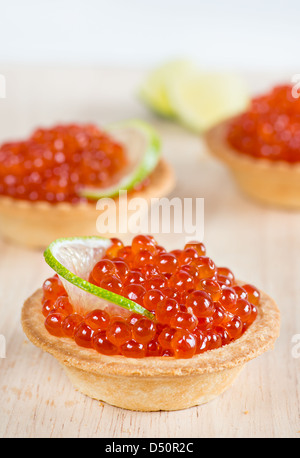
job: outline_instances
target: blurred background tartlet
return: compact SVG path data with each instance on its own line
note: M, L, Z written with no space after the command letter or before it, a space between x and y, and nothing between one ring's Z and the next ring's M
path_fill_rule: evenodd
M300 99L295 96L292 85L282 85L274 87L265 93L252 99L250 107L241 114L217 124L207 131L204 136L209 150L213 155L226 164L232 173L240 189L247 195L261 203L289 209L300 209Z
M119 219L123 217L119 210L119 193L126 191L126 204L134 197L144 197L148 203L151 198L165 196L174 187L174 177L172 169L161 157L161 144L159 136L150 125L139 120L131 120L102 129L92 124L68 124L36 129L28 139L24 140L4 143L0 148L0 233L4 238L31 247L45 247L53 238L69 236L98 234L97 219L100 213L99 199L106 198L106 213L110 221L116 229L114 235L118 235Z

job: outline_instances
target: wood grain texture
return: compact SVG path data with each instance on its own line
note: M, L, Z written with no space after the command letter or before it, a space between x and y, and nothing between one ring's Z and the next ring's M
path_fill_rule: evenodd
M225 167L208 156L200 139L176 125L154 117L136 100L135 91L144 73L140 69L50 68L5 67L0 71L5 75L7 83L7 98L0 100L0 140L27 135L36 125L47 125L62 121L93 121L100 124L132 117L141 117L153 123L161 133L165 157L171 162L177 175L177 185L171 197L204 197L204 239L209 255L220 265L229 265L238 277L256 285L275 299L281 311L281 334L273 350L248 363L230 389L214 400L202 406L175 412L130 412L95 401L75 391L57 361L31 344L25 337L20 324L20 314L23 301L38 288L52 271L44 262L42 253L0 241L0 333L6 340L6 357L0 359L0 437L107 437L111 438L152 437L160 438L237 437L300 437L300 351L296 352L293 337L300 335L300 213L283 211L258 205L244 197L237 189ZM172 248L184 245L184 234L162 234L157 237L160 243ZM269 85L274 75L247 75L252 88Z

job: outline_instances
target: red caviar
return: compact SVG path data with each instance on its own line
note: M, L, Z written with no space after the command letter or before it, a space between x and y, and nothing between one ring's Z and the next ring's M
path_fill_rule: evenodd
M230 123L227 135L227 139L230 145L238 151L245 154L259 158L263 158L275 161L281 160L293 163L300 162L300 98L294 96L292 85L280 85L273 88L270 92L254 98L251 103L250 108L245 112L238 116Z
M117 181L127 163L127 159L124 148L107 134L91 124L82 125L72 124L58 125L51 128L40 128L34 131L27 140L4 143L0 148L0 194L19 199L26 199L32 201L46 201L53 203L64 201L76 202L84 199L79 197L78 191L85 186L103 187L108 186Z
M73 338L79 346L91 348L105 355L120 355L136 358L155 356L182 358L189 358L205 351L215 349L227 344L240 337L253 322L257 316L260 298L259 290L251 284L238 285L231 270L226 267L218 267L206 254L206 250L203 244L198 242L190 242L181 250L175 250L168 252L157 244L151 236L138 236L133 239L132 245L125 246L117 239L112 239L112 243L101 260L95 266L91 266L90 281L99 286L103 286L140 304L154 315L154 321L137 313L130 313L126 316L110 312L110 308L93 310L82 316L76 313L69 301L60 279L57 275L45 281L43 287L42 312L45 316L45 327L53 336ZM146 250L152 263L144 265L143 257ZM142 254L139 265L134 257Z

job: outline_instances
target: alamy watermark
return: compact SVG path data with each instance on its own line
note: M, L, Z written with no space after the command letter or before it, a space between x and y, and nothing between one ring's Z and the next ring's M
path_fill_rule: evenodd
M6 81L4 75L0 74L0 99L2 98L6 98Z
M291 79L291 82L294 83L295 83L292 87L292 94L293 98L297 98L297 100L300 96L300 74L294 74Z
M128 198L127 191L119 191L119 199L103 198L98 200L96 208L100 212L96 223L97 231L102 234L109 234L114 233L125 234L129 233L134 234L142 233L161 234L184 234L186 240L195 240L202 241L204 237L204 198L184 198L174 197L170 199L166 197L160 198L151 198L150 201L141 197L132 197Z
M0 334L0 359L2 358L6 358L6 340L4 336L5 335Z
M293 334L291 341L294 345L292 347L292 352L291 350L292 356L292 357L296 359L300 358L300 334L295 334L294 336Z

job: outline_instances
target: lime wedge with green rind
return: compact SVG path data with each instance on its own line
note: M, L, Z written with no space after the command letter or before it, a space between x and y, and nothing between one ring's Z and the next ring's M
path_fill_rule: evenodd
M237 74L222 72L208 73L199 70L191 72L185 72L169 80L168 91L169 99L178 118L178 120L192 130L198 132L202 132L208 129L217 123L222 121L243 111L247 108L250 100L248 90L244 81Z
M161 156L161 143L159 135L154 128L144 121L138 119L134 119L124 122L116 123L109 126L106 130L115 140L119 142L125 147L128 160L128 164L121 177L115 185L106 188L84 187L79 192L80 195L90 199L111 198L118 196L120 190L125 190L130 191L137 185L145 180L151 173L157 165Z
M93 267L104 255L107 249L111 244L110 239L96 236L88 236L86 237L75 237L58 239L52 242L44 252L44 256L47 263L59 276L75 309L86 312L94 310L98 308L102 309L108 305L117 306L127 311L140 314L154 320L154 316L149 311L133 301L120 295L104 289L93 284L88 281L89 274Z
M170 79L188 71L192 65L189 61L180 59L165 63L151 71L150 71L139 89L138 95L141 100L154 111L159 114L166 117L176 117L176 113L169 98L168 89Z

